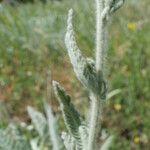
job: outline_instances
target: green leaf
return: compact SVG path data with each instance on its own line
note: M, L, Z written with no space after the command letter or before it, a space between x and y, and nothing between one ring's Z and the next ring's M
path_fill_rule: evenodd
M60 104L61 111L63 112L63 116L65 121L66 126L69 132L76 140L80 141L80 139L78 129L81 124L80 116L78 112L75 108L73 104L71 103L71 99L69 95L67 94L66 93L64 89L60 86L58 82L54 81L53 80L53 85L55 94L58 99L58 100Z
M110 13L116 12L120 7L124 4L125 0L113 0L110 7L111 9L110 8Z
M75 73L77 77L80 81L88 90L92 90L93 93L100 95L102 95L101 92L103 91L103 87L105 87L106 86L102 86L105 84L103 80L103 76L101 72L98 73L96 72L95 63L92 59L88 59L83 57L80 50L77 45L75 38L74 33L72 22L72 21L73 9L69 10L68 16L67 33L66 31L65 42L66 46L70 59L71 62ZM106 94L106 89L104 89L104 90Z

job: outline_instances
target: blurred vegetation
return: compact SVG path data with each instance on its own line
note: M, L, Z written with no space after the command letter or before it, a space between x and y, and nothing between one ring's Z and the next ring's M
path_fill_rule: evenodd
M61 0L0 0L0 4L1 3L9 4L13 6L18 4L19 2L19 4L32 3L43 2L41 3L45 4L50 1L52 2L57 1L63 1Z
M85 102L85 91L79 91L80 85L72 72L72 68L68 60L68 58L64 44L64 37L66 29L66 19L68 9L72 7L75 11L75 16L74 20L77 40L80 47L83 51L83 53L89 56L93 54L94 46L95 24L94 26L95 18L94 6L91 0L84 1L86 0L69 1L65 0L61 2L57 1L47 2L44 6L41 2L29 3L22 5L11 6L3 4L0 4L0 86L0 101L6 108L1 109L9 120L22 121L28 121L28 118L26 114L26 105L33 105L42 110L42 100L45 96L46 80L46 74L47 70L51 70L52 79L60 81L69 92L74 94L75 101L79 106L80 109L84 109L83 103ZM150 9L149 0L142 1L130 0L125 5L114 18L111 23L112 25L109 34L109 39L110 43L108 46L109 50L109 54L107 59L108 63L108 67L109 91L120 88L122 92L109 101L106 107L102 126L117 136L112 149L121 149L125 150L134 149L150 150L150 119L150 100L150 50L149 52L150 44ZM51 102L55 112L59 112L56 102L52 94ZM0 123L0 126L4 126L6 121ZM6 112L7 108L8 115Z

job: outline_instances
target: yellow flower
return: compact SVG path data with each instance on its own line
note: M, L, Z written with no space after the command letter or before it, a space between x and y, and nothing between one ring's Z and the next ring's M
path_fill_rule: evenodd
M139 136L135 136L134 138L134 142L135 144L139 144L140 142L140 137Z
M134 22L129 22L127 25L128 29L131 30L135 30L137 28L137 24Z
M122 108L121 104L116 104L115 103L114 108L116 111L120 111Z

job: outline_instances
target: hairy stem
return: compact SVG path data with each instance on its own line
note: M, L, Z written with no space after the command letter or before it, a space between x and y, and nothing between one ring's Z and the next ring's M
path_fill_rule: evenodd
M103 29L104 27L103 21L101 16L104 6L104 1L102 0L96 0L96 51L95 55L96 53L95 59L96 57L96 69L98 72L102 70L103 66L103 58L102 58L104 49L105 45L104 47L104 42L105 38L104 35L105 33Z
M90 128L89 133L88 146L88 150L95 150L96 141L98 133L98 129L100 128L100 121L99 117L100 113L100 101L98 97L94 96L91 97L92 102L91 113L90 127L88 128Z
M105 47L106 41L106 31L104 22L102 17L102 13L104 8L104 0L96 0L96 53L95 51L96 57L95 55L96 61L96 68L97 74L102 73L103 76L104 72L104 61L105 53L106 45ZM101 131L101 121L102 103L101 98L98 96L92 96L92 102L90 126L89 136L88 143L88 150L94 150L96 149L95 144L96 146L96 142L98 135L100 129Z

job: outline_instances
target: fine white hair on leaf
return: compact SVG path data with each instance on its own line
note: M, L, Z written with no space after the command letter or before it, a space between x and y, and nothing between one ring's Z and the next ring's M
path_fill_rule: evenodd
M62 145L61 141L62 142L59 136L57 124L57 121L53 114L52 110L49 104L45 102L44 101L45 114L46 112L48 126L50 139L52 141L53 149L56 150L60 150L62 146Z
M77 149L78 147L76 141L71 135L65 132L62 132L62 136L61 136L64 142L64 143L66 150L76 150L74 149L79 150Z
M65 42L68 53L69 56L75 72L79 80L82 80L81 77L82 79L81 75L84 67L86 63L86 61L84 57L82 55L80 50L77 45L74 34L73 26L72 23L73 11L74 10L70 9L68 14L67 29L66 35L65 38Z
M103 145L101 146L100 150L109 150L110 147L114 139L114 136L109 136L105 141Z
M124 4L125 0L105 0L105 6L102 12L102 18L105 23L107 23L107 22L109 19L111 14L113 14L115 12Z
M66 35L65 38L65 42L69 57L73 67L75 73L77 77L84 86L90 91L92 90L92 92L97 94L101 94L102 74L97 75L95 66L95 62L91 59L83 57L80 50L77 45L75 38L74 33L72 22L73 11L74 10L70 9L68 14L67 29Z
M74 106L71 102L71 98L66 92L63 87L61 87L59 83L55 81L53 81L53 84L54 92L60 104L61 111L62 111L65 123L67 128L69 132L74 138L75 140L76 138L76 142L77 140L79 144L80 142L80 138L79 134L78 129L81 124L81 119L80 115Z
M109 7L110 8L109 12L110 10L110 13L112 13L116 11L124 4L125 0L106 0L105 3L105 7Z
M88 134L88 127L86 125L82 125L79 127L79 131L82 143L83 150L87 150L87 146Z
M36 130L42 138L45 134L45 131L47 127L47 124L45 116L43 114L32 107L30 106L28 106L27 109L29 115L34 126Z

